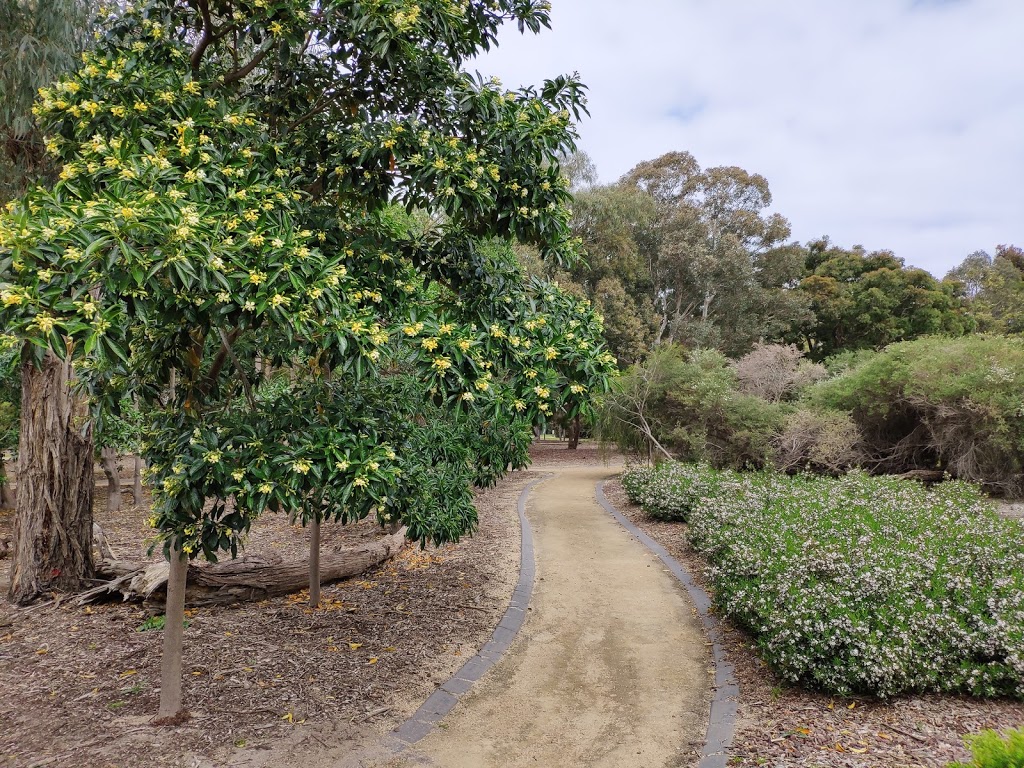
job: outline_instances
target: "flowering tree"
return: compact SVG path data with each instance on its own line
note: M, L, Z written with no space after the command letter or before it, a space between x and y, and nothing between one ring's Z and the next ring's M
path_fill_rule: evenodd
M582 108L581 85L571 77L549 81L540 89L508 90L462 72L463 60L493 43L499 25L508 19L534 31L548 23L547 4L530 0L331 2L313 5L292 1L223 2L158 0L119 18L74 74L41 92L36 112L49 129L48 148L64 165L55 187L31 191L0 220L1 296L5 328L33 348L75 358L101 412L131 391L150 413L145 447L154 493L153 525L171 562L161 714L180 710L180 616L187 558L236 550L239 536L269 507L311 522L377 515L382 523L406 524L411 539L452 541L476 524L467 488L524 463L529 425L560 409L581 409L589 391L604 387L614 362L600 344L601 321L590 306L545 283L525 281L508 244L514 239L535 244L545 258L569 262L574 253L557 156L573 147L571 116ZM291 372L285 380L265 379L267 367Z

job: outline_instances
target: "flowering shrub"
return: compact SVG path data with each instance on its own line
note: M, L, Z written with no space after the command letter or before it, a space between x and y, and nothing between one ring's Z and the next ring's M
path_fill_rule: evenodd
M688 521L691 512L702 500L715 496L720 493L722 479L728 477L739 477L729 471L716 471L706 464L687 464L672 462L666 462L654 467L641 467L633 469L623 476L623 486L631 501L641 506L648 515L661 520L676 521Z
M928 489L913 482L854 473L840 479L785 476L773 473L729 474L693 467L705 488L718 490L689 508L690 541L710 562L709 574L716 602L724 613L755 634L764 657L784 679L835 693L887 695L925 691L1024 698L1024 531L1018 523L997 517L976 486L953 481ZM627 479L631 497L654 505L665 490L650 490L681 471L666 468Z

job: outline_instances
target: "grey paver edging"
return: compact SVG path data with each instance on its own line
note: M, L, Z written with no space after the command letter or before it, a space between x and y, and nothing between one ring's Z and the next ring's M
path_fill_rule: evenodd
M425 701L415 713L392 733L387 746L396 754L422 739L435 729L438 722L451 712L461 696L491 669L509 648L525 619L534 584L536 569L532 530L526 517L526 501L533 488L549 477L542 477L530 482L519 495L517 507L521 531L521 552L518 582L512 594L509 606L487 643Z
M707 593L695 582L685 567L669 554L666 549L624 516L612 505L603 492L604 480L596 485L596 496L599 504L615 518L626 530L655 554L676 578L683 584L696 608L705 632L711 644L715 674L708 729L698 768L725 768L727 761L726 752L732 743L737 711L739 688L731 663L727 661L722 643L723 633L719 620L711 613L711 600Z

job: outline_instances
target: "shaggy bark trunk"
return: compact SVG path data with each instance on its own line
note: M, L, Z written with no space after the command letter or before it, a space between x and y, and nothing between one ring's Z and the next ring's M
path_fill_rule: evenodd
M13 603L26 604L47 591L77 591L84 580L93 576L92 540L93 444L89 425L81 434L74 426L74 404L70 389L71 365L47 351L39 367L33 363L31 350L25 348L21 371L22 401L18 465L18 485L9 598Z
M144 498L142 476L144 465L143 459L139 456L135 456L134 465L133 504L137 506L144 504Z
M176 542L171 548L168 566L167 590L162 658L161 663L161 685L158 718L173 718L182 710L182 666L184 610L188 561L181 551L180 543Z
M320 589L321 585L320 578L320 521L318 516L314 515L310 525L309 582L309 605L314 608L320 604Z
M113 447L103 447L101 451L101 465L108 483L107 512L118 512L121 507L121 485L116 452Z
M576 450L579 444L581 429L581 420L579 415L576 415L573 419L570 427L568 449L571 450Z
M284 562L280 560L255 556L209 565L189 565L185 602L191 607L226 605L247 601L257 601L300 591L309 586L309 562L304 559ZM168 584L169 568L168 563L130 563L119 561L103 561L99 567L100 574L111 581L82 593L76 602L81 606L117 593L127 600L156 600ZM369 545L321 553L319 575L322 584L356 576L396 555L405 543L405 527Z

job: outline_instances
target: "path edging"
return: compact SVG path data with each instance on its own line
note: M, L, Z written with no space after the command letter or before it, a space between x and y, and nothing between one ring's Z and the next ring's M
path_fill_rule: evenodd
M606 481L601 480L595 487L597 502L609 513L635 538L660 559L677 580L685 587L697 611L712 648L712 660L715 672L707 733L698 768L726 768L728 757L726 753L732 744L737 713L737 704L739 689L732 664L727 660L723 644L723 631L718 618L711 613L712 602L708 594L693 579L686 567L673 557L665 548L618 511L605 496L603 489Z
M535 581L536 567L532 529L526 516L526 503L530 493L536 485L548 479L550 475L532 480L522 490L516 502L521 532L521 550L518 582L512 593L509 606L487 642L444 683L432 693L420 707L390 735L388 749L396 754L419 741L434 731L438 723L453 710L460 698L498 662L509 648L525 620Z

